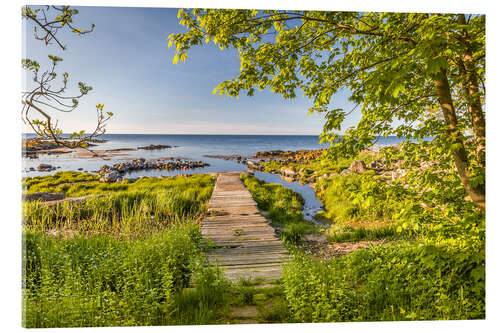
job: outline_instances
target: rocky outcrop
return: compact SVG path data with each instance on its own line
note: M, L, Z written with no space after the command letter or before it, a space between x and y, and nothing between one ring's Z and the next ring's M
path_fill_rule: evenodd
M281 156L285 153L281 150L272 150L270 151L258 152L256 153L254 158L261 159L261 158L266 159Z
M119 172L115 171L109 171L111 172L107 172L100 174L100 178L99 181L102 182L110 183L111 182L116 182L120 176Z
M292 178L296 176L297 174L297 173L294 167L289 166L285 166L280 169L280 173L284 176L288 177L292 177Z
M373 161L368 164L368 167L373 169L380 170L384 169L386 165L385 161L380 159L378 159Z
M52 171L56 169L57 168L49 164L45 164L43 163L38 165L37 170L43 172L47 172Z
M139 150L158 150L171 148L173 147L168 145L164 145L158 144L160 145L155 145L151 144L151 145L139 147L136 148Z
M160 160L150 161L146 161L143 157L129 162L125 162L117 163L111 166L107 165L103 165L98 172L99 173L101 182L110 182L121 181L124 173L143 170L150 170L154 169L161 170L183 170L206 167L210 165L202 161L185 161L178 159L174 161L164 161Z
M354 173L363 173L367 171L366 165L364 161L360 160L357 160L352 162L349 168L350 171Z
M263 168L260 163L255 161L250 161L248 160L245 162L249 170L259 171L264 169Z
M247 159L246 157L240 155L234 154L230 155L203 155L203 157L219 159L228 160L234 160L239 163L246 163Z

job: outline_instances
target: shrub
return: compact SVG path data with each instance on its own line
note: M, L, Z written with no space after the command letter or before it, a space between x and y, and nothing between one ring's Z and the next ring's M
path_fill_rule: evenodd
M400 242L400 243L374 247L356 251L344 257L334 259L328 262L315 261L302 255L297 255L294 262L286 266L284 272L284 281L286 297L295 319L301 322L360 321L458 319L476 319L485 318L484 247L476 247L471 245L418 243Z

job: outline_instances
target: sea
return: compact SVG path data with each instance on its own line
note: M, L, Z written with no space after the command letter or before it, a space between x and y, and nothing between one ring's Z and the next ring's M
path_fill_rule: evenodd
M88 158L76 157L73 153L56 155L41 154L35 159L23 158L23 177L31 177L51 174L61 171L76 170L91 172L96 172L104 164L110 165L136 158L144 158L148 160L169 157L208 162L210 166L203 168L187 170L143 170L126 174L125 178L172 176L183 174L235 171L247 171L247 166L234 160L226 160L207 157L203 155L230 155L253 156L256 152L273 150L294 151L304 149L320 149L327 148L329 144L319 144L319 136L295 135L168 135L138 134L105 134L98 138L107 141L89 149L104 150L126 148L134 148L151 145L169 145L173 148L158 150L146 150L128 151L121 155L103 158L95 157ZM301 194L305 200L304 211L305 218L317 223L312 216L322 209L322 205L316 197L313 189L307 185L302 185L297 182L287 182L278 175L261 172L255 172L255 177L270 183L279 183ZM385 146L401 143L405 138L392 137L379 137L375 146ZM41 162L57 167L56 171L48 172L30 171L29 168L36 168ZM34 138L35 134L23 134L23 138Z

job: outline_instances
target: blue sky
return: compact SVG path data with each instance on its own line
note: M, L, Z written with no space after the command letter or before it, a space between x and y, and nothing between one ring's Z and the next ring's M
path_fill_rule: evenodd
M170 33L182 32L183 28L178 24L176 8L91 7L77 7L80 13L74 19L75 25L86 29L93 22L96 26L93 33L80 37L62 30L58 36L68 46L64 52L55 45L47 45L33 38L33 25L26 24L23 57L38 60L44 69L49 65L47 54L53 54L64 58L57 72L70 72L70 86L75 87L79 80L95 88L82 99L77 110L69 114L56 113L64 132L84 129L90 132L95 123L95 104L103 102L106 111L115 113L107 128L108 133L187 134L294 134L317 135L321 133L324 120L321 115L307 115L307 110L311 103L299 93L297 99L287 100L268 91L258 92L252 97L241 96L239 99L213 95L212 91L221 81L233 78L237 75L240 65L236 50L221 50L212 44L192 49L186 63L173 64L174 47L169 49L167 37ZM344 93L335 97L335 107L352 108ZM361 116L357 113L352 115L345 124L350 127Z

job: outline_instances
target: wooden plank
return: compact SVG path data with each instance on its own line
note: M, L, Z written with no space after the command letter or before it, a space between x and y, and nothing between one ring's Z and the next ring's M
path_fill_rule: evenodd
M216 213L206 217L202 222L202 235L221 248L211 250L207 256L210 263L216 263L224 269L225 276L232 282L242 278L247 279L260 278L269 281L281 278L282 263L289 261L289 254L281 241L276 237L274 229L270 225L266 218L261 215L254 200L239 178L239 173L219 173L208 207L209 212Z

